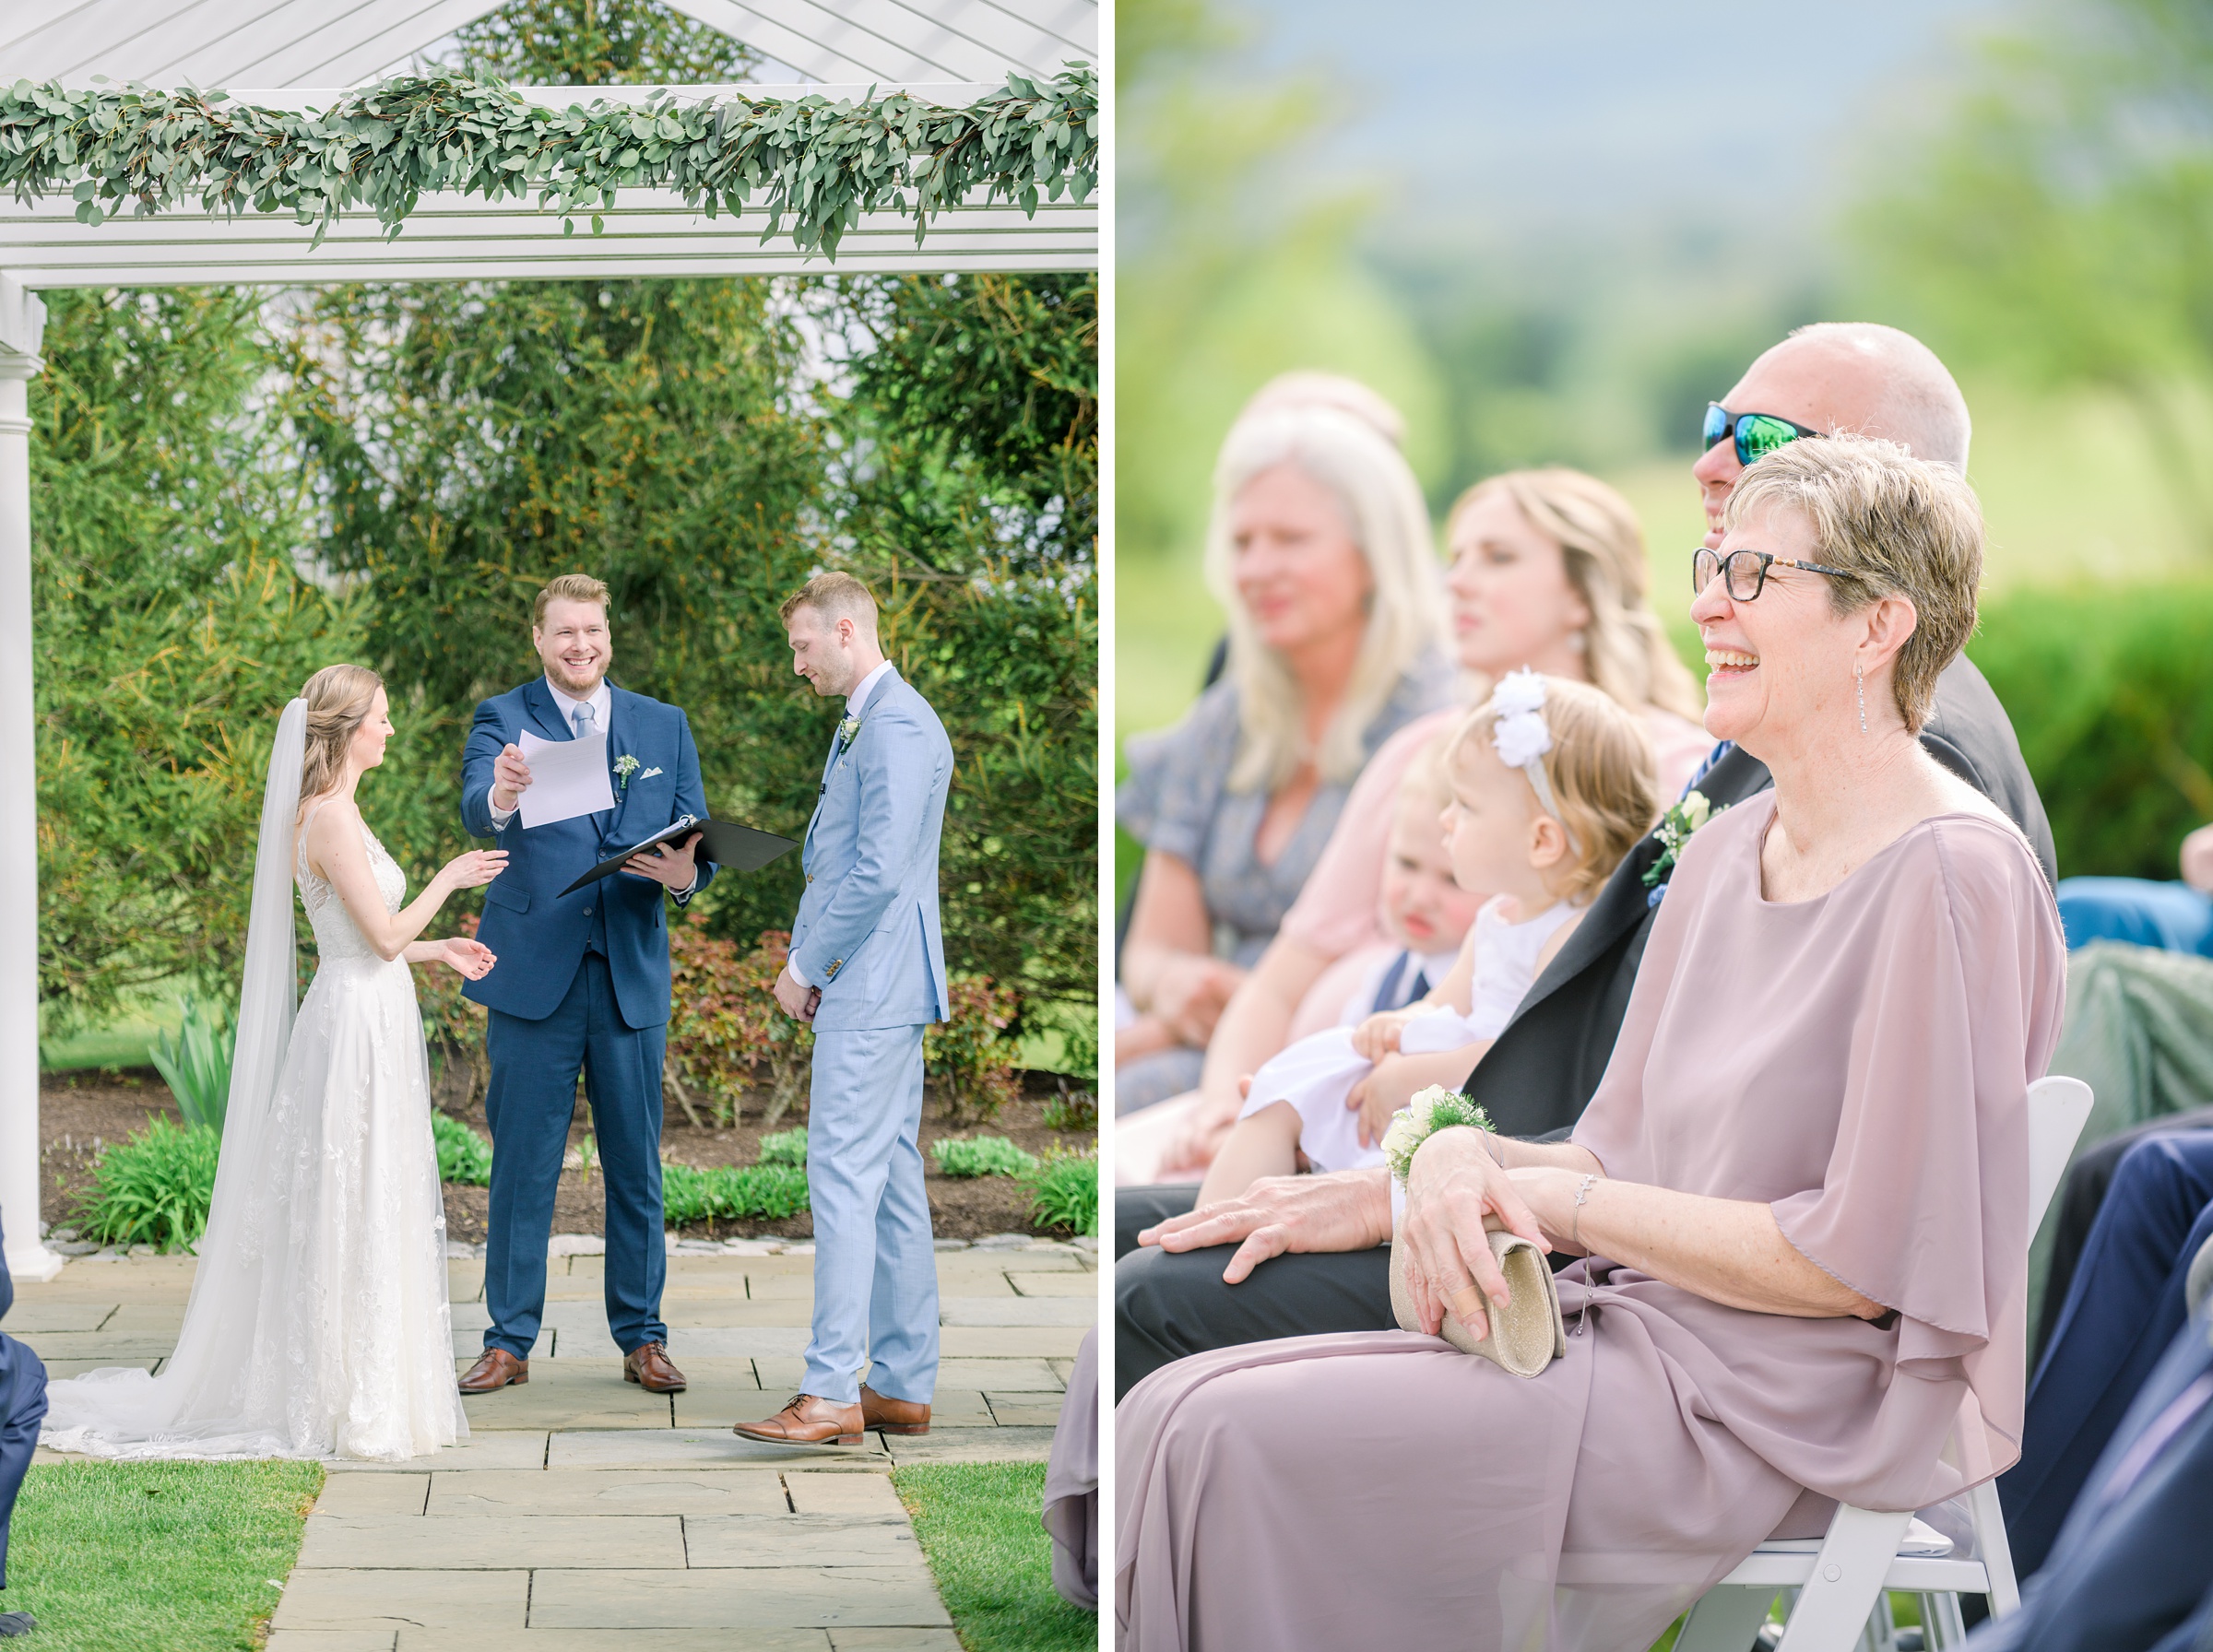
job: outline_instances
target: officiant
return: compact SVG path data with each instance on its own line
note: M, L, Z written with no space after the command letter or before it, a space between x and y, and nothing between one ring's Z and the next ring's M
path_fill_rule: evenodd
M606 1191L605 1300L609 1330L623 1354L623 1377L658 1394L681 1390L686 1379L669 1359L660 1305L666 1270L661 1171L662 1074L671 994L666 900L683 905L714 876L714 865L697 856L698 834L632 857L621 873L562 892L598 863L683 819L708 815L696 748L683 710L611 685L608 586L584 574L554 578L536 597L531 635L543 676L479 704L464 754L461 814L471 835L494 837L510 856L505 873L488 889L479 938L502 955L503 967L464 989L488 1009L491 1074L485 1106L493 1146L484 1297L491 1319L481 1357L459 1381L463 1393L480 1394L525 1382L542 1317L549 1239L579 1074L584 1075ZM607 774L576 774L577 764L540 757L548 774L538 798L527 750L575 741L600 743Z

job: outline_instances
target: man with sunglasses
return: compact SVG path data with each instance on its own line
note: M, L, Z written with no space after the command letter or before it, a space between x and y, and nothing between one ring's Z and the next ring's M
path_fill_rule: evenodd
M1207 1350L1284 1336L1396 1328L1389 1298L1390 1192L1383 1170L1262 1180L1238 1199L1161 1221L1146 1235L1156 1239L1117 1261L1118 1393L1168 1361ZM1695 558L1698 578L1724 577L1737 601L1757 601L1774 558L1742 551L1720 566L1721 515L1738 478L1749 465L1790 441L1836 431L1899 440L1918 455L1966 469L1970 425L1965 403L1949 373L1925 346L1897 329L1865 324L1827 324L1801 329L1762 355L1706 418L1706 450L1692 469L1704 498L1709 531ZM1619 867L1464 1085L1503 1133L1531 1138L1565 1136L1592 1097L1611 1055L1659 900L1642 880L1662 847L1649 837ZM2023 829L2050 879L2056 861L2049 826L2006 713L1982 675L1963 655L1939 679L1935 709L1920 738L1936 759L1982 790ZM1765 765L1724 743L1693 784L1717 808L1742 801L1771 785Z

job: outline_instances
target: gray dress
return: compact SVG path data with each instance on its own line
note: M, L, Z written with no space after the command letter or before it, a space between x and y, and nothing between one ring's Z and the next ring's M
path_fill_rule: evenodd
M1255 842L1269 803L1266 792L1233 792L1226 783L1237 754L1241 726L1238 690L1225 678L1206 690L1183 721L1167 730L1130 738L1125 746L1129 772L1117 792L1117 822L1150 850L1174 856L1197 871L1214 935L1214 953L1246 968L1257 962L1304 885L1337 822L1355 777L1320 785L1290 839L1272 863L1260 860ZM1363 735L1364 760L1407 723L1451 701L1454 668L1441 655L1432 655L1410 668ZM1116 1069L1117 1111L1127 1114L1196 1087L1204 1052L1179 1047L1140 1059Z

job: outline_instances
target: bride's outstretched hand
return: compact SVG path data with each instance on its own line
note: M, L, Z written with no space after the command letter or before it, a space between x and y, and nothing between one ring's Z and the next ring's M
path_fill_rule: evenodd
M466 938L450 938L436 943L439 950L437 961L444 962L469 980L482 979L496 963L496 956L480 942Z
M501 850L471 850L453 858L436 875L436 880L442 883L446 892L484 885L493 880L507 867L508 854Z
M1413 1161L1403 1220L1394 1243L1409 1246L1407 1278L1423 1330L1436 1335L1448 1307L1477 1339L1487 1333L1486 1298L1504 1305L1511 1295L1491 1249L1486 1232L1500 1228L1527 1238L1547 1252L1552 1247L1511 1178L1487 1152L1485 1133L1463 1127L1441 1130L1422 1143Z

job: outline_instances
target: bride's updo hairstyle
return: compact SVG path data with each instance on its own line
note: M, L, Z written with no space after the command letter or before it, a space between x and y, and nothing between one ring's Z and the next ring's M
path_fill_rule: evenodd
M334 789L344 772L348 747L373 707L375 694L384 687L380 676L367 668L347 663L326 667L310 678L301 691L306 705L305 745L300 795L303 799L319 796Z
M1551 794L1550 808L1571 839L1571 859L1557 870L1557 894L1580 906L1592 900L1619 864L1659 819L1662 805L1652 748L1639 717L1617 700L1591 684L1545 676L1542 716L1553 743L1539 759ZM1504 711L1496 697L1467 713L1450 737L1441 761L1450 781L1478 761L1502 762L1494 732Z

